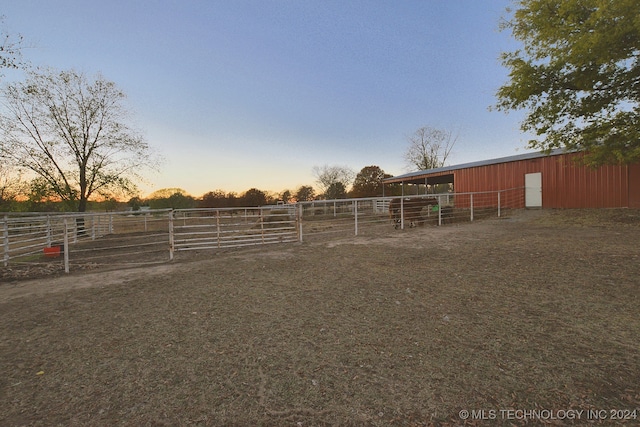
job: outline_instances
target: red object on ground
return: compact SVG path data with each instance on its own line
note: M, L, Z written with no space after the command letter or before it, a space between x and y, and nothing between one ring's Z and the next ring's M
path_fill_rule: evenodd
M45 247L44 250L44 256L50 258L55 258L60 256L61 252L61 247L59 246L54 246L50 247Z

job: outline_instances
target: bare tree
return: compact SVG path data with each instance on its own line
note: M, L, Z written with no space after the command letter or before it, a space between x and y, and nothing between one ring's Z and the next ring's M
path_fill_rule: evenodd
M23 60L22 51L24 48L24 40L22 36L12 36L4 27L4 16L0 16L0 69L22 69L28 67L27 62Z
M23 36L13 36L8 32L4 26L4 16L0 16L0 77L3 76L2 69L14 69L27 68L27 63L22 59L23 41ZM25 191L26 185L21 179L21 175L13 166L9 164L0 151L0 209L8 208L10 202L16 199L16 197Z
M356 175L354 171L345 166L333 166L325 165L321 167L314 166L312 172L316 179L317 184L319 185L323 193L327 193L327 192L331 186L340 183L345 190L345 191Z
M454 135L452 131L442 130L431 127L422 127L415 131L415 133L408 137L409 146L404 157L410 170L425 170L443 167L450 153L458 138L458 134Z
M82 212L86 210L88 199L93 195L134 194L137 189L135 183L142 179L140 172L142 167L152 165L154 161L149 147L142 137L125 123L130 114L122 105L126 95L112 83L99 75L93 80L75 71L56 72L48 70L44 72L30 72L26 82L9 84L2 89L4 109L0 114L0 156L17 168L30 171L42 179L61 200L75 205L76 209Z

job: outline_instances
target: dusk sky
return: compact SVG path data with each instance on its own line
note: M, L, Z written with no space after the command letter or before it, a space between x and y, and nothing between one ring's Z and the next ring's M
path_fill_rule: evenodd
M243 192L252 187L275 192L316 184L311 168L325 164L347 166L356 171L374 164L393 176L410 171L402 158L408 146L407 137L423 125L449 130L460 135L447 164L455 164L525 153L528 138L518 130L523 114L489 111L499 86L506 82L507 70L500 65L499 53L519 48L508 32L499 32L500 18L505 16L510 0L335 1L255 0L177 0L173 1L89 0L0 0L6 32L25 37L24 57L34 65L82 71L93 77L98 72L121 87L134 114L131 123L143 131L146 140L165 160L158 172L145 173L150 183L141 185L142 195L166 187L181 187L195 197L216 189ZM6 78L19 78L18 74L5 72Z

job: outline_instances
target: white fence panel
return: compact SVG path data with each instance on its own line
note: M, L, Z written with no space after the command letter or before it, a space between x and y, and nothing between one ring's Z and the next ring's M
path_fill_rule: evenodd
M298 229L296 225L296 214L295 207L285 206L268 206L270 207L250 208L190 209L176 210L173 227L173 244L175 251L184 251L204 249L216 249L279 243L288 243L298 241Z

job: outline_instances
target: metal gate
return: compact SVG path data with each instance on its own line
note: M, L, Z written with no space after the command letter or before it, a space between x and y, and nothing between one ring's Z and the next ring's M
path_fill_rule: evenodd
M298 241L298 232L295 207L278 207L201 209L192 209L176 210L172 212L170 235L173 250L178 251L240 247L245 246L294 242Z

